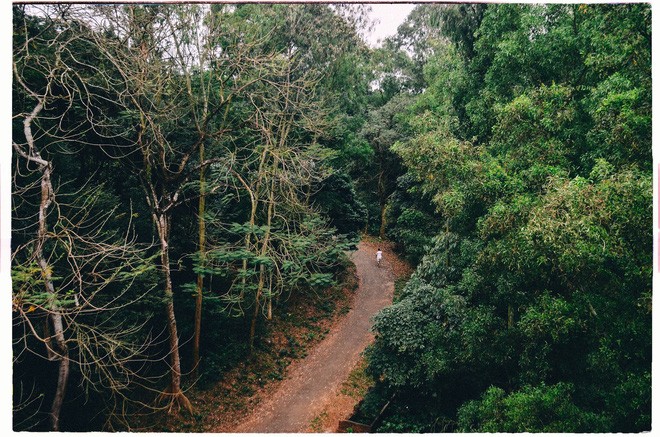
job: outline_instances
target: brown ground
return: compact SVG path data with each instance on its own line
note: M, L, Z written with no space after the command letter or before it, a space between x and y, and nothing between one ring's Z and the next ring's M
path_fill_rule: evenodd
M359 362L361 353L374 338L370 330L373 316L392 301L395 273L403 274L406 269L405 264L400 263L387 245L377 242L363 241L358 245L358 249L351 257L356 266L359 285L351 310L333 327L325 338L313 348L305 359L292 364L285 379L270 396L254 407L253 411L233 429L214 429L210 431L221 432L278 433L289 432L335 432L339 420L349 417L357 401L354 396L341 393L342 385ZM378 245L384 250L384 261L379 269L375 262L375 252Z

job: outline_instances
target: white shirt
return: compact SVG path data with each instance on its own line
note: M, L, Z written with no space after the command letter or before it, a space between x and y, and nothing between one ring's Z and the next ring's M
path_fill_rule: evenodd
M378 250L380 251L377 251L376 255L376 259L378 260L382 259L382 251Z

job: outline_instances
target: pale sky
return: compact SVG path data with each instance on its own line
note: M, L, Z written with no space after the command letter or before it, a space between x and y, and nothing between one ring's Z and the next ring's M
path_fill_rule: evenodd
M371 4L372 11L371 15L373 19L377 19L380 23L376 24L374 29L368 37L369 44L374 47L381 45L376 42L388 36L396 34L398 26L403 23L410 12L417 5L404 3Z

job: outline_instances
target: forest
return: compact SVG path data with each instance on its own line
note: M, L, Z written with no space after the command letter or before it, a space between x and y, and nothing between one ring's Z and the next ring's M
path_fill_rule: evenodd
M200 431L205 388L219 386L233 371L242 375L227 402L238 405L262 379L279 380L305 343L282 329L285 320L312 328L306 339L321 335L295 308L300 302L314 309L314 319L344 312L337 296L353 274L349 255L361 239L389 242L414 271L398 284L394 302L373 319L374 342L365 350L366 374L373 384L359 405L364 416L390 405L374 432L642 432L651 430L653 219L651 28L651 4L418 4L393 36L374 48L364 41L370 27L369 4L60 3L13 5L11 221L12 353L12 423L14 431ZM288 347L276 350L274 339L285 336Z

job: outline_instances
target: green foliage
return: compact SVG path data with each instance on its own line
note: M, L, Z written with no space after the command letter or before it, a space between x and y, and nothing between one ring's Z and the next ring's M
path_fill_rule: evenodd
M612 426L605 417L594 413L585 412L574 404L572 397L574 389L570 384L559 383L551 386L542 385L535 387L526 386L519 391L507 394L501 388L491 387L485 392L480 400L467 402L458 412L458 427L460 432L507 432L511 433L532 432L568 432L573 433L596 432L605 432Z
M594 120L594 128L588 133L589 149L588 158L603 158L617 165L628 163L636 163L640 168L647 167L652 158L651 151L647 146L651 141L651 109L649 105L648 89L616 72L596 86L587 102L590 114Z
M357 234L361 231L366 223L366 208L358 198L353 182L347 174L343 173L339 174L333 174L322 181L312 197L313 203L320 208L329 220L329 225L335 227L340 234L344 234L351 238L357 238Z
M391 149L394 144L405 136L407 129L405 116L411 100L410 96L403 94L398 94L381 106L372 109L368 112L366 122L359 134L368 144L372 151L372 158L357 171L353 172L357 180L357 186L361 193L368 212L368 223L369 231L378 234L382 237L387 223L382 220L387 207L388 200L396 188L396 180L402 172L400 159Z
M397 217L390 234L402 247L406 254L407 258L416 264L420 261L425 251L428 240L427 234L430 220L426 214L413 208L404 208Z
M405 196L394 195L390 221L396 224L389 233L405 248L425 247L414 255L421 261L398 301L375 319L376 342L369 352L369 369L400 402L380 429L393 431L532 432L637 432L650 429L652 179L649 165L651 152L649 10L648 5L487 5L480 11L452 7L439 14L439 21L456 25L446 30L452 41L439 41L425 66L427 89L416 99L406 120L410 135L392 147L407 168L401 181L414 180L416 184L400 185L415 202L404 203ZM421 203L426 200L435 206L436 222L430 234ZM478 24L473 39L460 30L471 21Z
M409 173L398 178L396 189L390 197L387 210L388 236L397 243L397 248L413 265L417 265L421 260L429 243L428 235L435 233L440 226L440 221L433 207L420 191L415 179Z
M12 297L14 311L32 324L59 304L69 324L126 331L126 343L107 343L112 357L121 346L149 341L148 332L160 332L163 319L154 317L165 303L176 303L181 339L193 331L191 294L198 273L204 279L205 374L220 376L248 356L246 310L285 306L287 298L322 295L346 266L345 252L365 226L372 232L386 232L417 268L394 303L375 319L376 342L369 349L369 375L379 382L365 409L377 411L385 399L397 394L379 430L392 432L647 432L651 426L652 179L651 9L648 4L419 5L383 48L370 51L358 36L364 27L364 7L310 4L52 8L67 19L32 15L32 7L14 6L14 142L23 142L26 117L35 109L39 93L49 93L43 111L33 120L33 145L53 165L54 202L39 247L50 262L40 267L33 256L40 198L39 166L16 156L12 205ZM167 211L174 300L148 292L161 282L158 250L91 259L119 242L149 243L156 239L153 213ZM35 381L39 395L53 392L44 370L49 363L32 353L24 369L16 361L15 384ZM15 325L15 356L27 360L23 351L43 351L38 337L27 325ZM90 346L91 329L67 329L72 356ZM207 169L207 211L197 218L200 168ZM199 218L207 224L207 253L196 247ZM147 356L168 357L167 346L150 342ZM94 297L94 311L80 312L75 299ZM119 27L109 25L111 15L127 20ZM203 65L183 65L210 55ZM192 43L206 33L204 48ZM207 163L196 153L204 143Z

